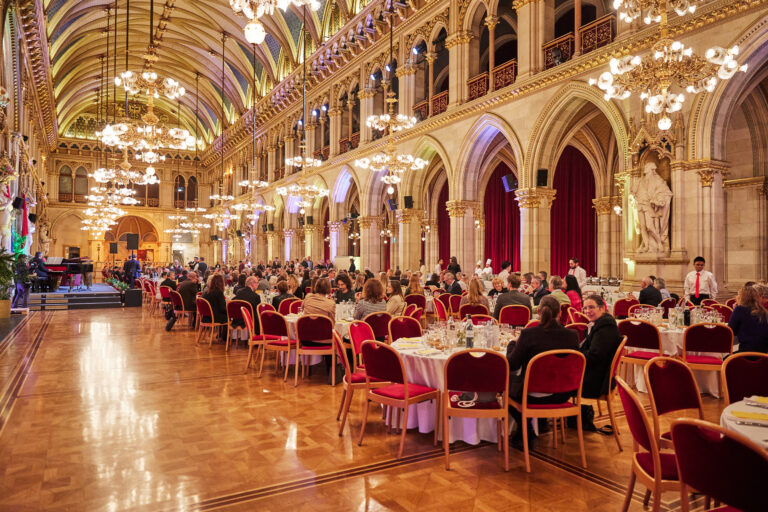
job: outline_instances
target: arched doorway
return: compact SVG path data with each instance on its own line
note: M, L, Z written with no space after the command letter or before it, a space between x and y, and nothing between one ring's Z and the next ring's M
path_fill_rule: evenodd
M118 252L115 256L115 260L124 260L129 258L131 253L127 247L127 242L128 234L138 234L139 242L139 247L138 251L134 251L139 261L144 262L151 262L160 261L164 256L160 254L159 239L157 231L150 221L140 217L130 215L119 218L116 223L110 230L105 233L105 242L118 242Z
M487 183L483 200L485 222L484 253L486 259L491 259L494 272L500 272L502 262L509 261L512 265L512 270L520 272L520 211L514 192L517 188L517 178L510 167L506 162L500 162L496 166Z

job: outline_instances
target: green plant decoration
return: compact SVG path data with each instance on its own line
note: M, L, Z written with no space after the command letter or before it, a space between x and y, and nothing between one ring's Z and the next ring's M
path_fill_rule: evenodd
M3 248L0 248L0 300L10 300L12 291L14 284L14 271L15 259L14 255L10 253Z
M14 231L12 233L12 250L14 255L20 254L24 252L24 248L26 241L26 237Z

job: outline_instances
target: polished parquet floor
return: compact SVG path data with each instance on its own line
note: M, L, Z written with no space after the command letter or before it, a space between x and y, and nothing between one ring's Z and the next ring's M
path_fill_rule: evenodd
M253 370L243 373L246 350L242 346L226 353L223 345L195 346L193 333L178 326L170 333L163 331L164 321L138 309L35 312L18 325L0 343L0 510L16 511L39 510L256 510L261 511L338 510L619 511L629 476L630 438L622 418L625 452L619 453L612 437L586 433L588 470L581 469L575 431L568 431L567 442L553 449L551 434L541 438L532 458L532 473L526 474L521 451L510 450L510 472L503 472L503 458L492 445L469 446L458 442L452 449L452 470L446 472L441 449L432 446L432 436L408 432L404 459L396 460L399 436L387 433L378 414L370 414L364 445L358 448L350 432L359 433L361 404L357 395L344 436L338 437L335 416L343 390L326 385L325 371L316 371L297 388L274 375L271 360L260 379ZM722 402L705 396L707 419L718 422ZM679 510L679 495L666 493L662 510ZM642 510L642 488L638 485L631 510Z

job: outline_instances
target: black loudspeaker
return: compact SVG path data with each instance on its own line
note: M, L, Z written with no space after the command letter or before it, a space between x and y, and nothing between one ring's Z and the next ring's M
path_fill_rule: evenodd
M28 215L28 219L32 224L36 223L37 219L37 215L33 213L31 213Z
M236 234L238 237L242 237L243 236L241 230L237 229L239 230L236 230Z
M268 230L270 231L274 231L274 224L270 223L269 225L268 223Z
M516 190L518 186L517 180L514 174L510 174L502 177L502 182L506 193L512 192Z
M112 254L117 254L118 252L118 243L116 242L110 242L109 247L109 253Z
M411 196L404 196L404 208L409 209L413 208L414 206L413 197Z
M12 203L12 207L15 209L22 209L24 203L24 199L20 197L15 197Z
M220 238L216 235L211 235L210 238L211 241L218 241L219 239Z
M79 258L80 256L80 248L78 247L69 247L68 250L68 259L72 259Z
M130 288L125 291L125 298L124 307L142 307L142 290L138 288Z
M539 187L546 187L548 183L548 170L546 169L538 169L537 173L537 177L536 186Z
M388 207L390 211L395 211L397 208L397 201L393 199L388 199L387 202Z
M307 216L306 219L306 224L309 225L313 225L314 223L314 221L313 216Z
M129 233L126 236L127 248L129 251L138 250L139 248L139 234Z
M304 226L305 222L305 221L304 217L300 216L298 218L298 225L300 226Z
M268 229L266 224L265 224L263 225L262 226L262 230L263 232L267 232Z

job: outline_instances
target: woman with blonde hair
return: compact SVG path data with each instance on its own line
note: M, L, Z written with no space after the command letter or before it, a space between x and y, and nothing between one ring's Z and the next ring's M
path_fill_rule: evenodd
M473 277L470 281L467 294L463 296L460 302L460 306L467 304L474 305L482 305L489 309L490 307L488 299L483 293L483 287L479 278Z
M291 273L288 277L289 291L296 297L300 299L304 299L304 290L300 288L300 284L296 276Z
M419 276L416 274L412 274L409 283L407 289L406 287L405 295L416 294L423 295L424 291L421 285Z
M386 306L386 311L393 316L401 316L406 305L404 299L400 282L395 280L390 280L387 287L387 292L388 298Z
M505 291L504 287L504 283L502 279L498 277L492 278L492 288L489 292L487 296L492 297Z

